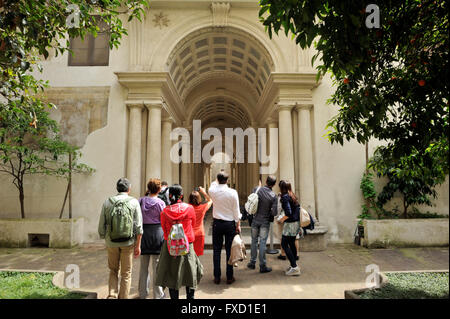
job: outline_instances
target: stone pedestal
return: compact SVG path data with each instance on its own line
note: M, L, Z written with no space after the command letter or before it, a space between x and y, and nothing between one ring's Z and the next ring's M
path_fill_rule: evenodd
M326 234L328 230L327 226L322 226L318 225L320 226L315 226L315 229L311 231L307 229L307 233L303 238L299 240L299 250L300 254L303 252L322 251L326 250L327 246Z

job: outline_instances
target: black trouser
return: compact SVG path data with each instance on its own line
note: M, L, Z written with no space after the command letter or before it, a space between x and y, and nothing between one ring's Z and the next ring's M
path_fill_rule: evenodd
M281 245L285 252L288 259L289 259L291 267L295 268L298 265L296 264L297 250L295 244L296 236L286 236L282 235Z
M179 290L175 289L169 288L169 294L171 299L179 299ZM194 296L195 290L189 287L186 287L186 293L187 299L194 299Z
M227 264L231 254L231 248L232 242L236 233L236 226L234 221L226 221L218 219L213 219L213 230L212 234L213 240L213 251L214 273L214 277L220 279L221 275L221 268L220 264L221 258L221 249L222 251L224 236L225 238L225 246L227 266L226 267L226 274L227 280L231 280L233 277L233 266Z

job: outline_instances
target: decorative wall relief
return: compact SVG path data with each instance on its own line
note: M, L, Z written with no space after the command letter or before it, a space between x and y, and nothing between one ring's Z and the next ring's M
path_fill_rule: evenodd
M154 25L155 27L159 27L161 29L164 27L168 27L169 25L170 20L169 20L167 15L165 15L162 11L158 14L154 14L154 20L153 18Z
M230 3L226 2L212 2L211 6L212 16L212 22L214 27L222 27L227 26L228 22L228 17L230 10L231 6Z
M71 87L49 88L45 90L44 97L47 101L53 103L58 108L51 111L51 117L59 123L60 131L63 140L77 147L83 147L89 134L107 125L108 105L110 86L105 87Z

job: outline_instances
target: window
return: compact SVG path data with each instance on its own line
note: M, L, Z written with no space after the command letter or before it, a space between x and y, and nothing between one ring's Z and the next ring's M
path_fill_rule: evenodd
M100 21L98 25L100 29L96 37L90 34L86 35L83 41L80 37L70 39L70 49L74 52L69 54L68 66L109 66L109 38L108 25L104 21Z

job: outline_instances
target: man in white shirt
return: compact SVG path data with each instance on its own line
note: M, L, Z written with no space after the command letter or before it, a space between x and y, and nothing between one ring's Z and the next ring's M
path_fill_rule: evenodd
M227 284L232 284L235 280L233 273L233 266L228 264L231 252L231 247L233 239L237 232L240 233L240 221L241 215L239 205L239 198L236 190L229 188L227 184L228 174L222 171L217 176L217 180L211 184L208 192L213 202L213 230L212 234L213 238L214 281L214 283L219 284L220 283L221 271L220 263L221 257L221 251L223 246L224 236L225 238L225 245L227 265L226 270Z

